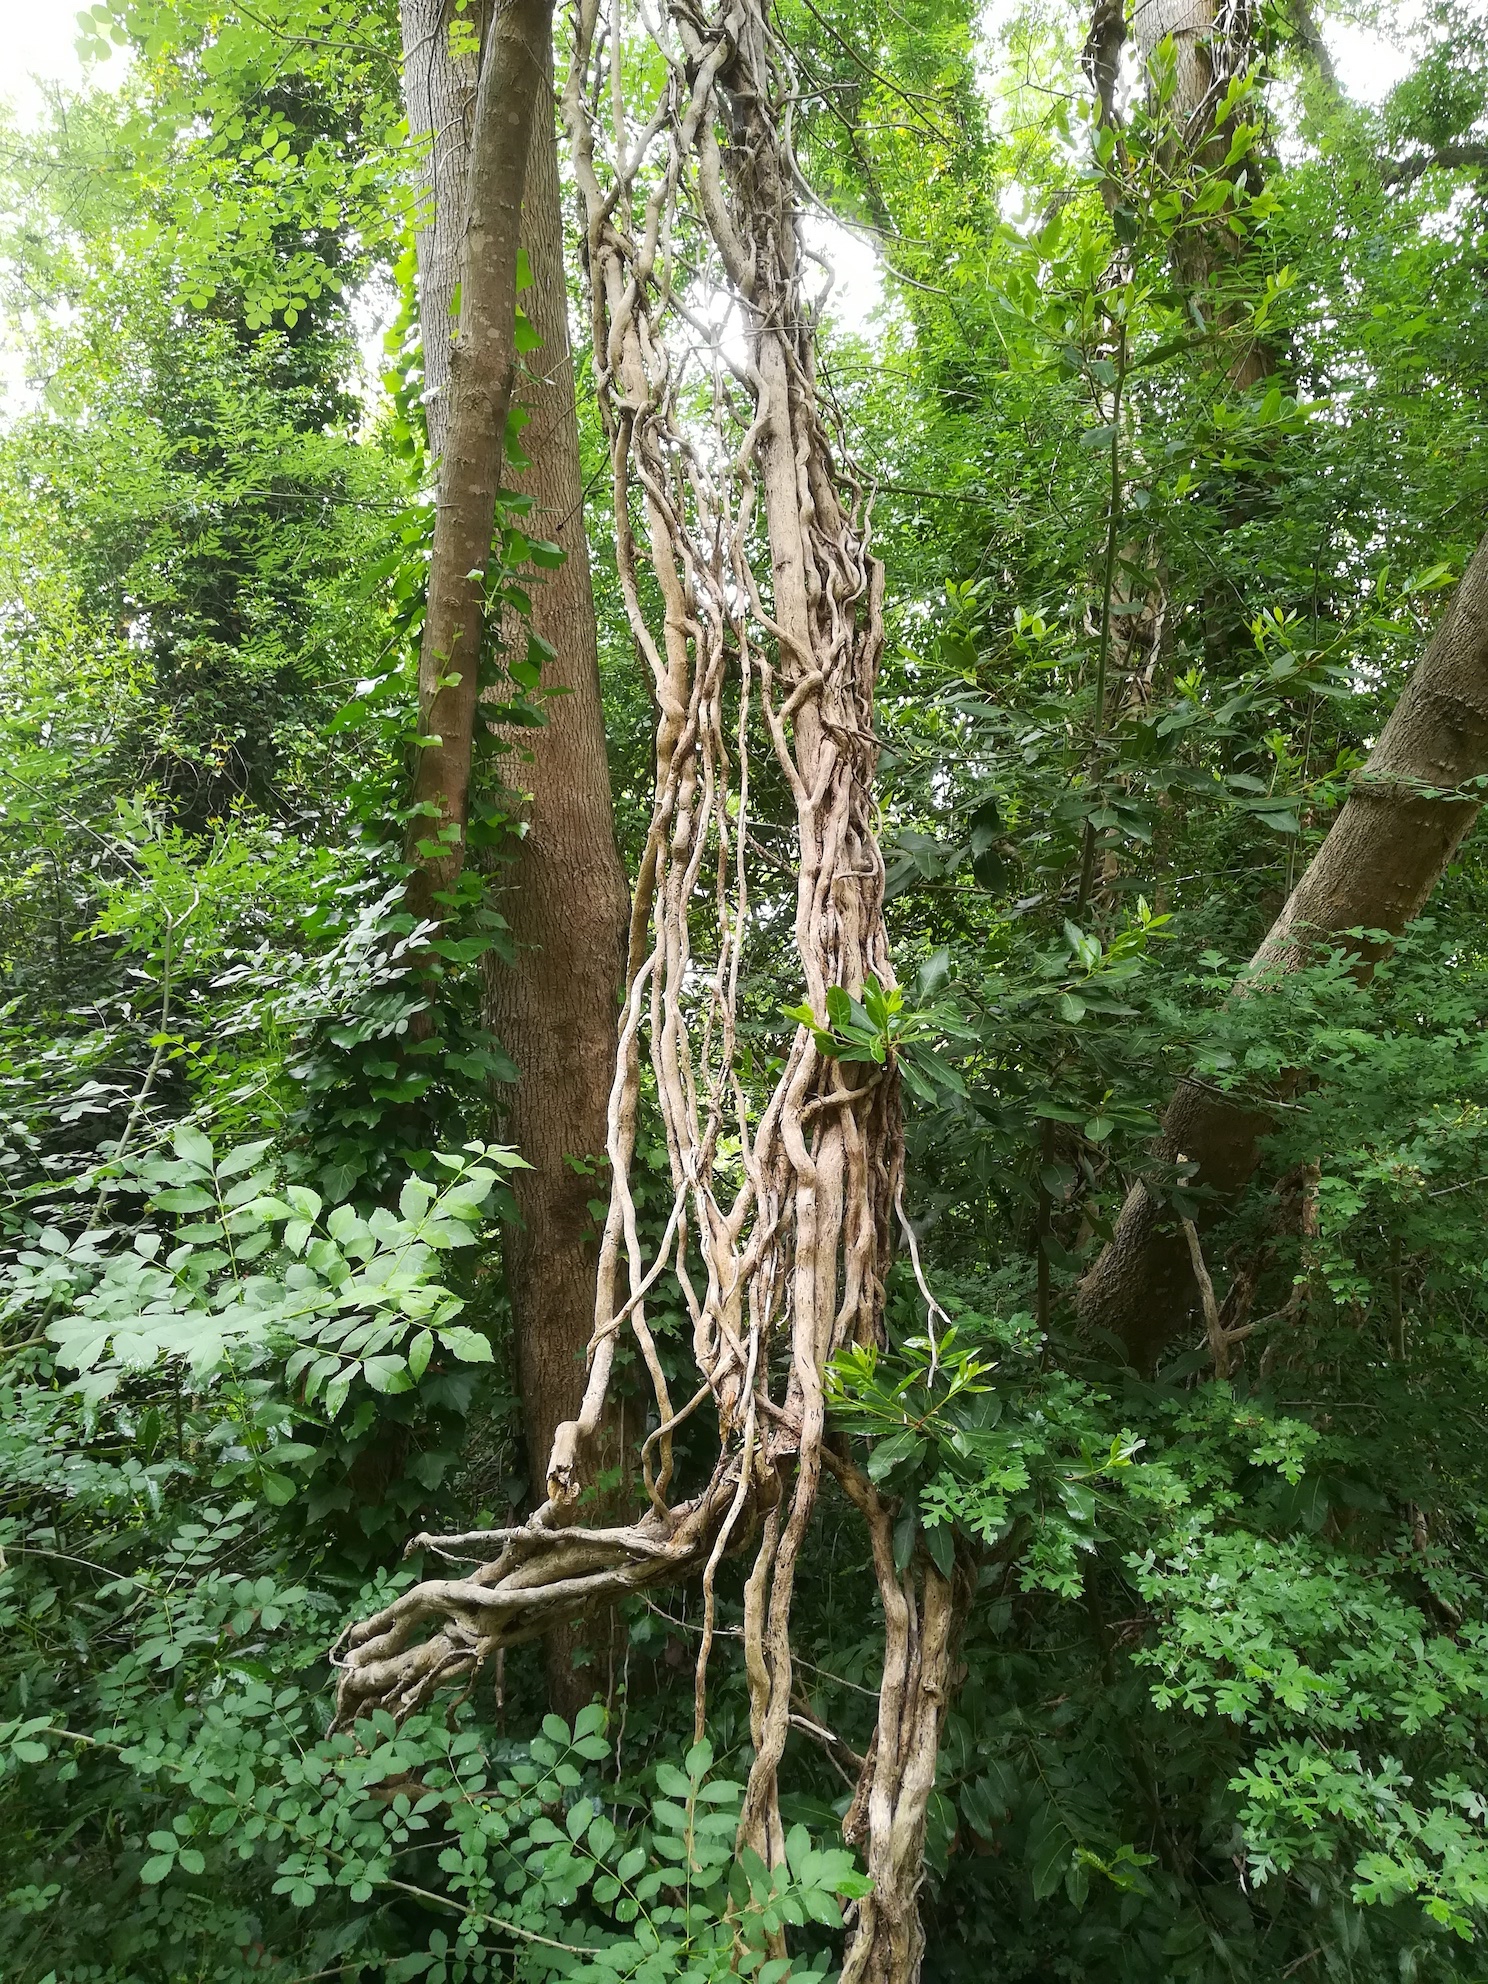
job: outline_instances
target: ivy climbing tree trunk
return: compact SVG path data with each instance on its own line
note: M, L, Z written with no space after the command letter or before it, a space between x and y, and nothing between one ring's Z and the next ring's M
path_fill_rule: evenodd
M1474 782L1488 776L1488 544L1479 546L1427 651L1417 666L1344 806L1236 989L1249 995L1303 964L1322 944L1358 927L1396 934L1422 910L1479 811L1484 793ZM1193 1315L1200 1299L1187 1236L1154 1184L1139 1180L1127 1195L1110 1241L1079 1286L1078 1303L1084 1324L1117 1336L1137 1366L1150 1367ZM1163 1164L1194 1163L1194 1183L1211 1188L1221 1204L1253 1176L1270 1119L1264 1100L1248 1101L1186 1079L1170 1102L1156 1155ZM1355 944L1364 966L1378 951Z
M542 344L528 355L518 394L527 417L522 450L531 466L509 468L507 486L533 497L530 530L562 547L565 562L531 581L531 628L553 651L543 670L546 724L514 733L500 771L511 793L503 807L521 818L523 832L497 851L497 898L516 955L510 964L488 954L485 973L485 1016L518 1068L518 1079L503 1095L501 1133L532 1167L511 1178L520 1219L503 1232L503 1260L513 1319L524 1427L535 1497L540 1501L557 1427L577 1416L585 1382L585 1355L593 1327L598 1234L590 1203L606 1198L607 1114L624 969L629 892L617 850L607 759L568 312L555 110L550 88L532 134L522 233L533 276L523 306ZM549 1640L549 1691L554 1707L567 1716L591 1697L597 1677L590 1667L575 1668L575 1631L562 1625ZM613 1398L600 1442L600 1474L624 1466L624 1414ZM585 1628L590 1651L598 1659L615 1639L619 1620L610 1612Z
M593 1324L597 1234L589 1202L603 1196L608 1102L629 897L616 846L606 752L567 300L550 25L543 24L542 91L532 124L520 229L533 280L523 306L541 344L527 355L514 392L526 417L522 448L506 463L504 486L531 499L530 534L560 545L563 564L532 575L530 629L552 653L543 671L546 724L512 733L498 773L506 788L502 810L520 819L522 829L497 850L492 872L514 957L487 956L484 979L485 1017L518 1069L500 1100L501 1132L530 1166L511 1178L519 1216L503 1233L503 1261L512 1314L524 1429L534 1493L541 1500L556 1428L576 1416L584 1384L584 1358ZM450 50L450 0L405 0L403 22L410 111L429 118L429 224L419 236L421 305L431 448L443 449L450 346L440 335L456 282L458 237L447 216L466 201L476 62ZM549 1639L549 1691L555 1708L568 1715L590 1697L593 1676L574 1667L574 1630L561 1624ZM608 1459L620 1460L617 1409Z
M1226 104L1231 83L1248 72L1256 56L1254 0L1134 0L1131 29L1152 94L1156 94L1160 69L1157 52L1166 44L1172 51L1171 80L1162 82L1171 129L1168 152L1174 165L1189 173L1245 179L1251 197L1260 190L1259 162L1253 144L1236 160L1229 157L1237 120ZM1226 273L1238 264L1245 246L1226 224L1234 202L1196 221L1187 217L1173 237L1172 259L1175 276L1192 298L1192 306L1216 331L1241 342L1228 371L1231 385L1244 392L1275 370L1275 356L1261 340L1244 334L1247 313L1224 294ZM1111 10L1099 0L1089 50L1097 47L1103 21L1109 21ZM1101 52L1111 45L1108 27Z
M522 198L533 127L545 89L544 53L551 26L551 0L501 0L485 36L473 109L459 261L460 322L450 356L447 412L439 416L443 440L419 675L419 736L412 791L410 904L419 915L442 921L463 865L468 824L479 664L485 624L486 572L492 550L504 436L516 371L516 301ZM410 0L403 26L415 28L410 75L424 75L421 35L443 39L443 17L432 5L426 14ZM459 90L429 92L429 115L445 118L433 131L452 134Z
M1276 357L1253 331L1249 307L1234 293L1249 241L1249 208L1260 183L1253 137L1235 143L1255 54L1252 0L1136 0L1129 28L1124 0L1096 0L1082 57L1102 129L1102 196L1115 221L1163 210L1161 245L1192 322L1205 327L1230 391L1247 392L1272 374ZM1134 236L1117 224L1105 284L1115 303L1105 360L1113 376L1108 405L1111 438L1106 540L1096 580L1098 608L1090 617L1097 650L1091 767L1105 759L1113 720L1138 713L1153 700L1169 648L1168 566L1161 532L1128 497L1128 459L1137 441L1125 388L1131 359L1126 330L1142 254ZM1097 877L1108 886L1118 873L1119 847L1087 818L1076 901L1076 919L1083 917ZM1130 39L1138 58L1145 110L1130 118L1119 97L1123 51ZM1235 484L1231 516L1239 525L1246 509L1243 479ZM1229 614L1206 616L1227 634Z

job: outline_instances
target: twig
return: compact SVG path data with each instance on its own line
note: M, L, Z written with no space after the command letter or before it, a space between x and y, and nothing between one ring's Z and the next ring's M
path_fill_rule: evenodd
M1197 1228L1193 1220L1185 1218L1182 1222L1195 1277L1200 1293L1207 1334L1217 1377L1227 1379L1231 1374L1230 1348L1250 1335L1258 1325L1252 1322L1227 1331L1222 1322L1213 1284L1204 1260Z

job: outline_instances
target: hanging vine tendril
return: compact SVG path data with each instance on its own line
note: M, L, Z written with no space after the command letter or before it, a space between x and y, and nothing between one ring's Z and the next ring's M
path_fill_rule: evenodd
M645 25L665 70L630 84L620 1L579 0L563 105L583 205L597 391L610 445L619 586L657 706L655 803L634 897L627 985L608 1123L611 1194L601 1247L586 1389L578 1418L557 1431L543 1506L521 1528L415 1541L475 1565L466 1575L422 1582L343 1636L339 1710L344 1725L373 1705L404 1715L505 1647L642 1587L691 1578L705 1597L695 1710L701 1729L719 1564L752 1541L757 1553L745 1587L744 1645L755 1752L739 1836L772 1865L785 1855L777 1776L790 1724L794 1584L824 1468L836 1474L868 1524L887 1631L879 1723L847 1825L866 1850L875 1892L860 1905L843 1977L908 1979L919 1967L915 1898L959 1593L931 1564L895 1569L889 1510L826 1427L825 1368L845 1345L878 1342L903 1164L899 1093L893 1062L868 1074L821 1054L808 1027L798 1027L771 1092L759 1096L741 1072L736 1014L752 915L751 753L769 752L795 807L795 956L808 1004L823 1014L829 988L893 984L883 917L884 867L874 830L873 694L882 644L882 569L870 552L867 496L834 435L817 378L786 59L759 0L669 0ZM577 1520L621 1340L628 1331L650 1375L658 1420L641 1453L648 1508L634 1524L593 1530ZM649 1060L675 1195L660 1247L647 1257L631 1184L645 1060ZM647 1296L670 1268L689 1311L698 1388L680 1407L672 1398L646 1317ZM672 1434L706 1403L717 1413L719 1456L701 1491L673 1501Z

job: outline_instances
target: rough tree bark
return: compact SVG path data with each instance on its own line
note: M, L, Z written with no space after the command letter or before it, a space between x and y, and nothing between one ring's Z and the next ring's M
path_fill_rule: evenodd
M565 564L530 584L532 629L552 645L556 658L545 666L546 725L517 733L501 769L526 831L500 850L498 905L507 919L515 963L488 956L485 973L485 1016L518 1067L519 1079L502 1097L502 1134L530 1165L511 1179L521 1222L504 1229L503 1256L513 1318L525 1432L535 1499L543 1498L546 1466L559 1424L576 1418L584 1389L586 1352L593 1327L598 1234L589 1203L608 1194L603 1170L630 897L617 849L606 749L567 300L556 122L550 93L534 128L524 205L523 237L534 279L523 303L542 345L530 355L518 395L528 416L522 444L531 468L508 470L508 485L533 497L532 528L564 549ZM557 1711L568 1716L591 1697L593 1678L574 1666L574 1633L559 1627L549 1641L548 1690ZM605 1466L618 1464L621 1415L612 1399L611 1432L600 1440ZM611 1615L598 1630L607 1644L615 1623Z
M1314 955L1320 945L1358 927L1397 934L1421 911L1480 810L1483 795L1471 783L1488 773L1488 545L1480 544L1425 655L1415 669L1339 816L1240 981L1236 991L1255 994ZM1078 1287L1081 1321L1120 1338L1134 1364L1148 1369L1194 1314L1199 1298L1186 1235L1153 1189L1139 1179L1128 1194L1110 1242ZM1185 1079L1168 1107L1156 1156L1167 1165L1185 1160L1198 1166L1192 1182L1210 1188L1221 1202L1253 1177L1270 1120L1264 1102L1248 1102ZM1380 953L1376 945L1355 944L1364 966Z
M417 914L441 921L449 891L462 869L469 808L479 661L485 621L485 573L492 547L504 434L516 369L516 285L523 188L536 109L545 98L544 54L551 24L551 0L502 0L486 34L473 113L470 158L463 209L460 320L452 351L424 629L419 662L419 744L413 780L409 853L414 865L408 897ZM404 25L431 27L439 40L439 16L410 2Z
M499 849L495 871L515 959L486 959L484 1015L518 1068L518 1080L501 1096L501 1132L530 1165L511 1180L520 1218L503 1235L503 1264L511 1304L525 1437L533 1488L540 1502L556 1427L578 1413L593 1322L597 1239L588 1206L605 1185L595 1174L603 1160L629 894L616 846L607 761L570 341L550 29L543 36L541 97L532 125L520 231L533 278L523 306L542 344L528 356L515 390L528 419L522 450L531 466L506 465L504 485L533 499L532 532L560 544L566 562L530 582L531 627L555 652L544 676L546 725L516 732L499 772L525 830ZM429 130L427 223L418 238L429 440L436 455L444 448L451 346L442 335L458 275L460 235L449 219L465 205L477 62L451 56L446 28L451 0L402 0L410 128ZM590 1696L590 1679L574 1670L572 1631L558 1626L549 1641L549 1694L560 1713L570 1714Z

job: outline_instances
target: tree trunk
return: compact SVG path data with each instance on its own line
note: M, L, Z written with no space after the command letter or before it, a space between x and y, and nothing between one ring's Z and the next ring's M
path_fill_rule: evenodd
M491 553L505 428L516 367L516 286L522 195L536 107L546 96L544 56L550 32L551 0L506 0L494 16L483 48L464 205L460 324L452 352L425 623L419 663L419 743L408 850L415 866L408 897L417 914L441 919L462 866L469 805L478 668L485 614L485 572ZM437 17L410 2L407 12L437 32Z
M452 0L400 0L404 92L410 135L427 146L421 160L419 213L415 233L419 286L419 316L425 385L424 402L430 452L437 464L444 452L449 408L449 381L463 240L469 154L479 73L478 54L450 55L450 24L468 24L478 42L484 31L485 19L456 14Z
M588 1202L608 1191L602 1173L629 895L616 847L608 774L568 320L549 17L542 20L538 90L526 165L520 232L534 279L525 307L542 344L528 359L520 384L530 468L507 470L505 486L533 497L533 532L560 544L566 562L530 583L531 628L556 651L543 686L555 691L542 730L516 732L500 774L524 818L525 832L501 851L502 908L517 957L512 965L488 957L484 980L485 1017L520 1070L518 1080L502 1097L503 1133L531 1166L512 1180L521 1220L506 1227L503 1252L533 1493L541 1501L556 1427L577 1415L593 1323L597 1237ZM461 235L449 218L463 211L471 157L476 62L452 58L446 30L451 0L402 0L410 126L430 131L428 225L417 235L430 449L442 453L448 422L451 348L441 334L458 278ZM568 1715L590 1697L589 1679L574 1669L575 1628L562 1624L549 1639L549 1691L555 1708ZM609 1615L584 1627L585 1644L603 1642L615 1624Z
M504 851L500 904L517 954L513 966L490 958L485 975L485 1015L519 1068L519 1081L503 1095L504 1134L532 1167L511 1180L522 1223L507 1226L503 1247L534 1496L543 1500L545 1471L558 1424L578 1417L594 1315L598 1230L588 1204L609 1195L603 1166L630 896L616 846L607 762L567 307L556 125L549 81L532 136L522 231L534 279L525 304L542 344L529 358L520 398L529 416L523 444L532 467L509 475L509 485L533 496L532 528L563 547L566 563L531 586L533 628L557 653L545 670L545 687L564 691L546 704L546 727L516 732L502 777L524 797L525 834ZM560 1628L549 1643L549 1692L564 1715L590 1698L589 1680L574 1670L572 1631ZM589 1630L588 1644L605 1644L614 1621L605 1619Z
M1222 7L1217 0L1137 0L1132 17L1132 35L1150 78L1158 45L1171 37L1174 54L1173 90L1166 106L1173 132L1169 148L1172 162L1198 174L1222 173L1231 180L1243 172L1252 193L1259 190L1259 163L1253 152L1225 172L1234 120L1213 121L1232 77L1246 73L1254 57L1254 13L1248 0ZM1233 333L1245 322L1244 310L1210 293L1228 265L1233 267L1244 252L1220 211L1202 225L1183 227L1174 235L1171 258L1176 278L1201 308L1207 300L1215 327ZM1276 354L1253 337L1229 367L1230 383L1245 392L1276 371ZM1095 47L1104 12L1098 3L1089 49ZM1098 54L1090 63L1099 88Z
M1181 127L1199 111L1214 82L1214 67L1209 43L1216 29L1216 0L1137 0L1132 15L1131 33L1141 52L1143 67L1150 72L1154 53L1163 40L1171 36L1175 55L1174 89L1168 108L1173 119Z
M632 127L598 0L582 0L564 106L586 217L598 397L611 447L618 578L637 646L651 672L658 705L654 807L632 920L627 994L609 1108L610 1201L596 1282L596 1324L583 1405L555 1436L547 1502L522 1527L429 1542L465 1564L483 1543L494 1553L461 1576L426 1580L347 1632L342 1642L338 1726L379 1704L401 1717L512 1644L661 1581L700 1580L704 1626L694 1684L695 1728L702 1734L719 1564L758 1535L741 1629L754 1750L738 1838L773 1862L785 1856L777 1774L791 1721L791 1603L824 1464L827 1368L846 1346L883 1343L884 1286L902 1174L898 1071L893 1055L859 1078L820 1042L826 1020L798 1025L764 1086L739 1039L741 975L755 944L784 924L773 874L756 894L750 760L764 742L796 813L795 956L782 967L814 1018L838 1012L844 993L874 1006L893 987L876 829L873 697L883 638L883 571L870 550L861 480L839 460L816 388L812 313L803 291L790 110L796 90L760 0L702 13L674 0L655 48L671 74L642 137ZM846 1466L869 1506L888 1640L874 1763L864 1794L869 1863L881 1885L855 1927L843 1971L863 1984L914 1984L922 1944L914 1909L961 1586L925 1564L895 1571L889 1513ZM639 1521L597 1530L576 1523L624 1331L651 1374L658 1423L641 1453L649 1506ZM720 288L736 302L747 356L740 404L675 293L670 245L685 188L717 254ZM673 1203L659 1246L641 1229L633 1190L645 1041L665 1136ZM678 1402L646 1316L646 1297L669 1268L689 1312L698 1389ZM704 1488L673 1502L673 1430L705 1403L717 1424L718 1460ZM696 388L712 393L715 424L696 420Z
M1359 927L1397 934L1421 911L1480 810L1482 793L1461 788L1488 773L1488 544L1481 543L1426 654L1413 673L1346 804L1236 988L1240 994L1264 990L1265 982L1300 968L1322 943ZM1120 1337L1133 1363L1148 1369L1195 1312L1198 1294L1185 1234L1148 1185L1139 1181L1127 1195L1112 1238L1078 1288L1082 1322ZM1271 1124L1264 1103L1248 1103L1185 1079L1168 1108L1156 1155L1163 1161L1196 1163L1195 1183L1211 1188L1221 1200L1244 1186L1259 1165L1259 1141ZM1381 953L1380 944L1354 943L1365 967Z
M867 1523L885 1624L884 1666L875 1731L842 1832L848 1843L864 1847L874 1891L857 1904L857 1919L845 1953L839 1984L917 1984L926 1943L917 1903L923 1882L925 1836L946 1709L951 1699L958 1638L971 1601L973 1582L959 1564L949 1579L919 1554L902 1572L894 1565L894 1512L859 1470L836 1460L832 1468Z

